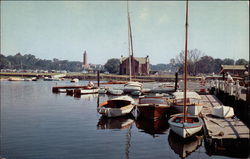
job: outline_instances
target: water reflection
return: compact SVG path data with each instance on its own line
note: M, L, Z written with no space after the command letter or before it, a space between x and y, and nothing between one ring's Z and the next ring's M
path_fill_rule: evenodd
M168 122L169 121L165 118L158 120L153 120L142 118L138 118L136 121L136 126L137 128L143 130L140 132L142 132L152 135L154 137L158 137L157 133L158 134L165 134L169 127Z
M129 117L125 117L111 118L103 117L102 115L99 120L97 124L97 129L126 129L130 127L134 122L134 120L133 119Z
M74 95L74 98L77 99L83 99L88 101L92 101L98 97L98 94L85 94L83 95Z
M184 158L188 157L191 153L198 149L202 144L202 141L203 137L201 136L195 136L187 140L184 140L171 131L170 132L168 137L168 141L171 148L175 153L179 155L179 157Z

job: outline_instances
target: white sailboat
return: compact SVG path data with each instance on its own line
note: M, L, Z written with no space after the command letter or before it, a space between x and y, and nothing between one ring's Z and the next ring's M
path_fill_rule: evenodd
M126 85L125 83L123 91L126 93L130 93L136 91L141 91L142 89L143 84L139 82L136 82L132 81L132 75L135 73L134 68L135 67L134 64L133 59L134 61L133 54L133 49L132 32L131 27L130 16L128 7L128 3L127 2L127 6L128 22L128 45L129 61L129 80L130 80ZM133 71L132 69L133 67Z
M184 98L184 105L183 110L184 114L173 116L175 117L170 118L168 122L172 131L183 138L187 138L192 136L196 133L200 131L202 128L202 119L197 116L187 115L187 108L188 110L187 103L187 48L188 30L188 0L186 2L186 26L185 52L184 71L184 94L183 92Z

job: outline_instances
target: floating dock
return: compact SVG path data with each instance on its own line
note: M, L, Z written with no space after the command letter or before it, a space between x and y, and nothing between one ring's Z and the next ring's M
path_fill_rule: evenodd
M202 110L201 113L204 123L204 128L205 138L208 143L215 145L220 144L222 147L224 141L228 142L230 140L236 140L234 141L245 140L247 143L249 140L249 129L243 122L236 118L230 118L226 119L213 117L211 113L213 107L215 106L222 105L222 103L218 100L216 96L212 95L201 95L203 101L205 105Z

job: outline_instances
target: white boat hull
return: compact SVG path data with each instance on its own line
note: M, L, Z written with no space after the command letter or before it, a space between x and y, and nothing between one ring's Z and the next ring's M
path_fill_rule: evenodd
M134 106L134 104L133 106L132 104L121 108L113 108L101 107L97 108L98 113L102 114L103 116L112 117L116 117L123 116L128 114L133 110Z
M195 123L188 123L174 122L174 118L176 118L174 117L170 119L169 118L169 122L168 120L171 130L178 135L183 138L187 138L192 136L197 133L202 129L202 123L200 118L199 117L199 122Z
M100 89L76 89L75 91L74 89L74 94L78 94L76 95L83 94L91 94L98 93L98 90Z
M217 107L213 107L212 111L212 115L217 116L215 117L226 118L230 118L234 116L235 115L234 113L234 109L232 107L226 106L215 106Z

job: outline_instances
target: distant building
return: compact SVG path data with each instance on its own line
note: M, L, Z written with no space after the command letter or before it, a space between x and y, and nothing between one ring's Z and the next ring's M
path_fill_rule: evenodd
M221 69L220 74L224 73L228 73L233 76L244 76L244 75L248 70L248 65L221 65Z
M132 69L132 75L149 75L149 58L148 56L146 57L135 57L131 58L132 67L131 71ZM124 57L122 56L120 60L121 61L120 68L120 74L123 75L129 75L130 70L129 69L129 59L128 57Z
M86 49L83 54L83 62L82 67L84 70L89 69L89 66L87 62L87 56Z

